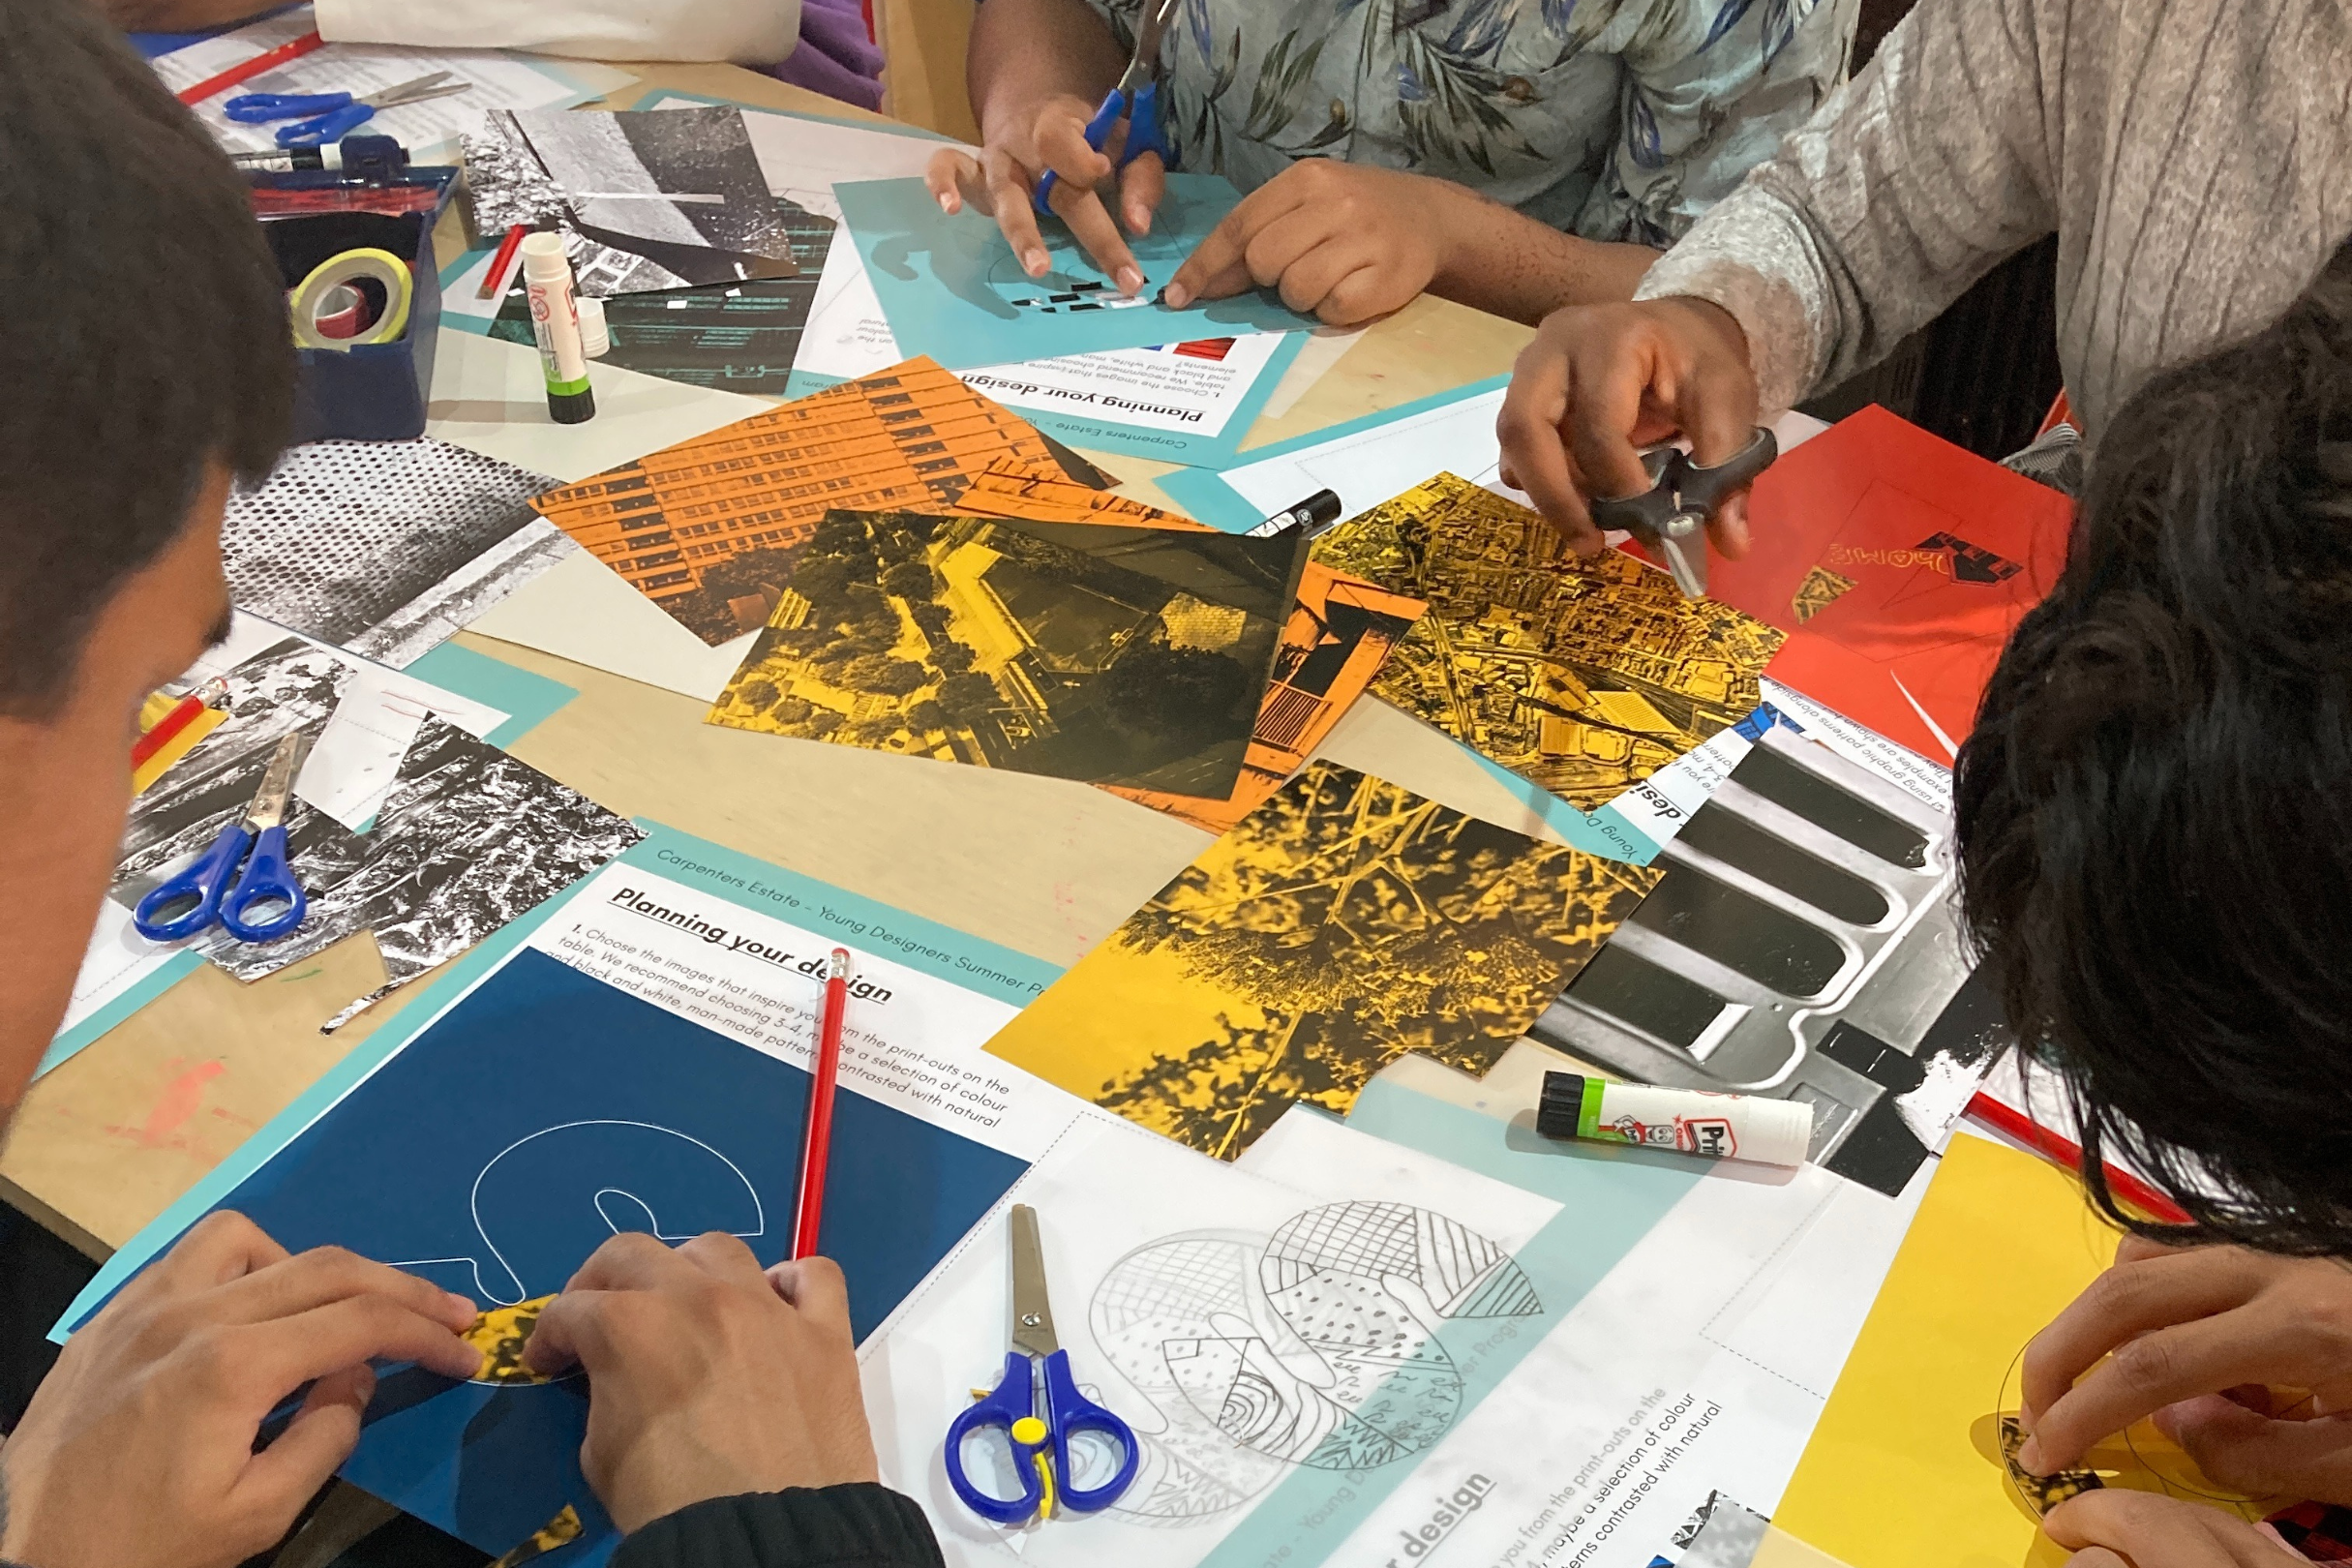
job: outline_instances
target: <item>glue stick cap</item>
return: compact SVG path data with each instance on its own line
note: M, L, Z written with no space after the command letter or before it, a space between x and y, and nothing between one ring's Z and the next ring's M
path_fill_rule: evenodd
M541 230L527 234L521 247L526 280L542 282L570 277L570 271L563 237L556 232Z
M1585 1080L1581 1074L1553 1070L1545 1072L1541 1097L1536 1114L1536 1130L1541 1135L1560 1139L1571 1139L1577 1136Z
M590 359L603 358L609 351L611 345L605 311L601 299L583 295L575 299L575 309L584 355Z

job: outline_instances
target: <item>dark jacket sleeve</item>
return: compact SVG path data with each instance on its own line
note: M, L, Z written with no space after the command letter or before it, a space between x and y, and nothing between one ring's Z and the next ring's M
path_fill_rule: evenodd
M865 1483L737 1495L704 1501L650 1523L626 1537L612 1560L613 1568L945 1568L930 1523L912 1500L878 1484Z

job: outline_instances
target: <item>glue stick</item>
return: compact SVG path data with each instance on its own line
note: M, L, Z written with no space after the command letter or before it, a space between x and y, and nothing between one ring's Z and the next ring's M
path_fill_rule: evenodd
M1812 1133L1811 1107L1799 1101L1614 1082L1568 1072L1547 1071L1536 1121L1537 1131L1553 1138L1580 1138L1632 1144L1717 1159L1734 1159L1783 1166L1803 1164Z
M523 242L524 275L537 346L541 356L550 414L557 423L581 423L593 417L595 410L576 308L574 280L560 234L541 231L528 234Z

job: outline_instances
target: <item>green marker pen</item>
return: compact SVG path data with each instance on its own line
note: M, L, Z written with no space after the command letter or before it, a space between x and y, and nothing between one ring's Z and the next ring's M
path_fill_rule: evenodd
M527 236L522 245L524 279L545 378L550 415L557 423L583 423L594 416L595 407L577 312L574 280L560 234L540 230Z

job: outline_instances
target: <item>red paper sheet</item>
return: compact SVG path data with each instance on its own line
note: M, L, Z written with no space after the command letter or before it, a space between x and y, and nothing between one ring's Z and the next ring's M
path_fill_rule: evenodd
M1783 457L1757 482L1749 507L1755 547L1744 561L1709 560L1710 596L1793 634L1764 673L1945 767L1973 728L1977 705L2010 629L2054 586L2065 560L2073 506L2068 498L1941 439L1872 405Z

